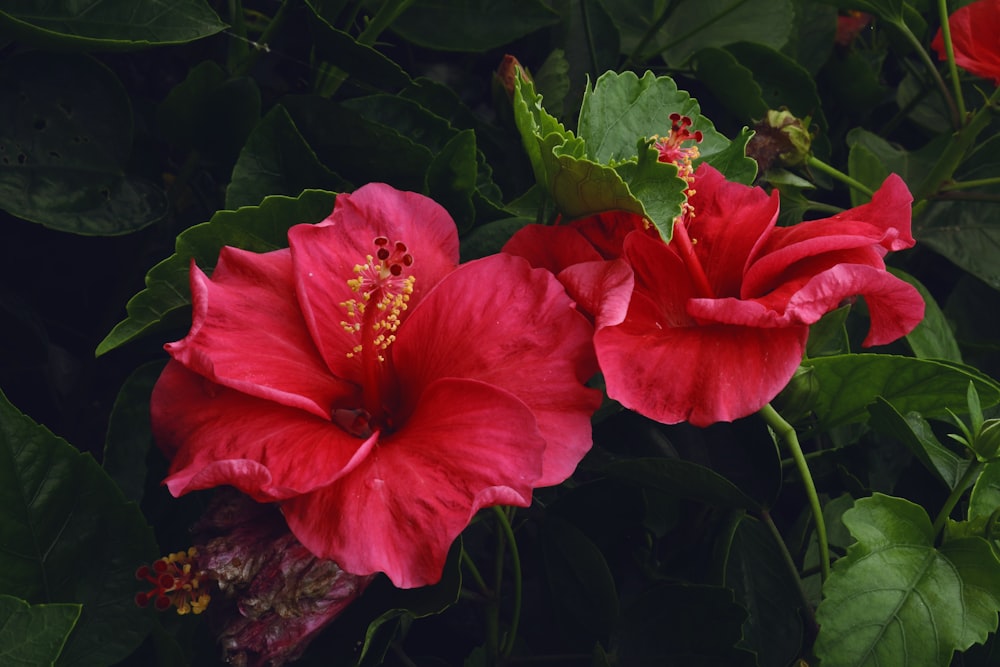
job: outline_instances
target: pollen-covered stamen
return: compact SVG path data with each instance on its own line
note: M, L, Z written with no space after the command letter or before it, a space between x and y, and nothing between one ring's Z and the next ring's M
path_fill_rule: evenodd
M374 254L366 256L366 262L354 267L355 277L346 281L357 296L340 304L347 316L341 323L343 329L355 337L355 344L346 353L348 358L360 357L363 371L362 386L363 408L375 423L381 423L385 412L383 401L386 388L382 386L385 379L385 352L396 339L396 333L414 290L415 277L409 273L415 261L405 243L380 236L373 239Z
M199 614L204 611L210 600L210 595L203 590L204 576L197 568L197 550L193 546L186 551L180 551L154 561L151 566L142 566L136 570L136 578L153 584L154 588L149 591L136 594L135 601L138 606L147 607L151 601L156 609L162 611L174 606L181 615L190 613Z
M671 124L670 133L665 137L654 135L652 139L655 147L659 153L659 161L676 164L678 171L678 176L691 184L693 177L692 161L700 157L700 151L697 145L684 146L685 142L701 143L704 134L700 131L690 131L693 122L691 118L673 112L669 117Z

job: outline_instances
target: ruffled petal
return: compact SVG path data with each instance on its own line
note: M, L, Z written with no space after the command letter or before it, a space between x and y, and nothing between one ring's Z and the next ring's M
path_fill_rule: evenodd
M563 284L568 294L578 305L581 311L592 317L596 328L618 324L623 320L626 315L630 298L634 287L634 277L632 269L624 259L606 261L583 262L566 268L557 275L557 279Z
M503 253L519 256L527 259L532 267L546 269L555 274L572 265L583 262L597 261L603 259L590 242L574 228L567 226L552 226L532 224L519 229L502 248Z
M704 162L696 171L694 185L696 191L690 200L694 210L694 218L687 223L687 231L694 244L695 253L702 265L714 294L719 297L739 296L744 271L755 247L762 243L775 225L779 208L778 196L776 192L769 196L761 189L727 181L722 174Z
M358 341L340 325L347 318L343 303L358 296L347 282L358 277L355 268L376 252L375 238L386 237L392 244L403 242L414 261L408 272L416 278L409 304L414 307L434 285L458 265L458 239L455 224L445 209L432 200L417 193L400 191L384 184L374 183L361 187L353 193L338 195L333 213L321 223L296 225L289 232L296 290L303 315L322 356L334 374L358 383L361 379L359 362L346 356Z
M524 402L534 414L546 443L544 472L537 486L557 484L569 476L592 444L590 417L600 402L600 393L582 385L597 369L591 342L593 327L576 311L559 282L546 270L531 268L525 259L501 253L465 264L439 284L401 326L391 350L404 401L421 393L423 389L442 377L472 378L506 390ZM406 405L403 415L413 408Z
M259 398L308 411L318 417L327 417L334 400L354 393L356 388L337 379L330 373L312 340L298 307L292 280L291 259L287 250L259 254L224 246L211 279L191 264L191 288L193 300L193 323L185 339L164 346L172 357L183 365L214 382Z
M168 363L153 390L150 407L153 433L158 444L172 461L165 483L173 495L225 485L233 486L260 502L281 500L328 485L358 464L374 445L374 437L367 440L352 437L328 420L317 417L309 412L253 397L213 383L173 361Z
M824 256L826 265L831 266L839 262L858 261L851 256L840 257L841 252L867 248L874 259L864 263L885 266L877 260L887 252L905 249L913 246L914 242L911 232L911 196L906 186L898 176L892 173L874 195L871 202L826 219L803 222L789 227L775 229L766 242L758 248L746 273L740 294L744 298L758 297L778 288L789 268L802 261Z
M334 560L350 573L361 575L384 571L397 587L412 588L436 583L440 578L450 545L480 508L498 504L528 506L532 488L541 473L544 442L530 410L519 399L504 391L473 380L443 379L428 387L415 411L399 431L383 439L362 464L329 487L285 502L281 507L295 536L317 556Z
M771 329L720 325L683 327L659 326L655 307L645 296L634 296L629 315L623 324L598 330L594 340L609 395L626 407L657 421L670 424L687 421L696 426L706 426L719 421L729 421L749 415L763 407L786 385L801 361L808 333L806 325Z

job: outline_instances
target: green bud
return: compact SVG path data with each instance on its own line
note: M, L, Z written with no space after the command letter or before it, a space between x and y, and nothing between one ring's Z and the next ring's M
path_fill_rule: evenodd
M974 447L976 453L979 458L985 461L996 459L1000 453L1000 419L990 419L985 421L975 438Z
M810 413L815 405L819 394L820 386L813 367L809 366L800 366L787 385L772 402L773 407L788 421L793 423L802 419Z
M812 135L808 128L809 122L808 118L804 121L797 118L787 109L768 111L764 119L754 125L755 134L748 145L746 153L757 161L762 172L773 166L793 167L804 163L810 154Z

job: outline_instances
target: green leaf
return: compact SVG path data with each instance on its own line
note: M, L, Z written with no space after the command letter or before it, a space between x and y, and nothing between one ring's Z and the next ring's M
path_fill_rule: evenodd
M916 278L898 269L890 268L892 274L914 286L925 300L925 313L922 322L905 338L917 358L934 358L961 363L962 357L952 328L941 309L927 288Z
M319 3L314 0L307 0L306 4L315 14L314 28L316 32L312 44L318 56L338 68L350 74L357 79L384 89L399 89L411 83L409 75L394 61L370 46L361 44L350 34L334 27L318 8Z
M881 395L901 413L918 412L927 417L945 415L948 407L961 411L966 406L966 392L970 381L974 382L984 406L1000 404L1000 385L974 368L944 361L875 354L851 354L816 358L804 360L803 364L814 368L820 385L820 393L814 410L823 428L827 429L838 425L865 421L868 415L867 407Z
M845 325L851 309L850 306L843 306L826 314L818 321L810 326L809 335L807 342L807 357L829 356L849 353L850 349L849 341Z
M455 135L432 160L427 173L427 183L426 190L431 198L446 208L452 216L460 232L470 228L475 220L475 209L472 198L476 190L477 156L475 133L471 130L465 130Z
M25 601L6 595L0 595L0 662L11 667L34 667L54 664L79 617L81 609L80 605L70 604L28 605Z
M711 469L689 461L674 459L652 458L641 458L611 463L604 471L609 477L676 496L688 498L723 507L745 509L756 511L762 509L762 505L745 493L732 482Z
M264 117L253 131L243 148L233 170L231 181L226 191L226 207L230 209L259 204L267 195L296 196L306 189L319 189L342 191L350 189L349 184L320 163L315 153L302 136L285 109L279 103Z
M775 541L775 537L762 522L744 514L736 525L726 549L723 585L733 589L737 602L747 609L748 615L743 625L743 639L738 645L754 652L760 665L789 665L801 650L803 626L799 609L802 603L794 582L789 576L782 553Z
M0 505L5 509L0 519L0 580L0 590L33 603L75 603L84 606L81 616L63 650L59 665L105 665L114 663L131 653L141 642L150 629L150 616L137 610L134 603L136 567L155 558L156 546L150 529L135 504L126 502L121 492L90 455L79 453L70 445L19 412L0 393Z
M248 77L231 77L214 61L204 61L191 69L184 81L175 86L157 109L157 121L165 138L178 150L198 150L219 163L229 165L233 162L260 118L261 101L260 92L255 81Z
M125 174L123 168L132 150L132 114L128 96L115 74L88 56L26 52L7 58L0 70L0 206L10 214L57 230L88 235L114 235L130 233L161 219L167 212L166 194L150 182Z
M1000 462L993 461L986 464L977 479L970 494L968 518L971 522L977 519L988 519L1000 509Z
M906 446L928 470L937 475L950 489L954 489L962 478L970 462L940 443L928 422L916 412L911 412L905 417L883 398L879 397L868 408L871 415L871 426L876 430L891 436Z
M127 499L136 502L141 502L146 484L147 471L146 458L153 443L149 414L150 394L165 364L161 361L155 361L140 366L126 379L118 393L110 416L102 461L103 469L118 485Z
M670 113L678 113L693 119L692 130L702 131L703 140L697 144L701 156L696 162L707 161L733 180L742 180L747 170L757 171L753 159L745 157L745 142L737 147L741 164L735 163L729 154L734 143L718 132L710 120L700 114L700 106L687 92L679 90L671 78L646 72L640 80L633 72L614 73L609 72L602 75L593 86L585 91L578 124L578 134L586 143L586 156L599 163L615 165L619 162L636 158L642 159L642 147L653 135L666 135L670 129ZM727 169L734 169L738 173L732 174Z
M0 13L0 33L37 46L79 50L132 50L164 45L188 43L217 33L227 27L203 0L95 0L83 3L68 3L61 0L8 0Z
M820 630L814 650L824 665L867 666L895 664L905 655L907 667L935 667L949 664L954 652L982 642L997 628L997 615L1000 610L1000 565L987 542L980 538L963 538L947 542L939 549L934 548L934 532L924 508L903 499L878 494L858 501L842 518L858 542L849 548L847 556L837 561L824 588L824 599L816 612Z
M266 252L287 246L287 230L295 224L320 221L332 213L335 193L319 190L307 190L298 197L269 196L257 207L242 207L236 211L219 211L207 222L187 229L177 237L175 253L152 268L146 275L146 288L131 298L126 307L128 314L99 344L96 351L98 356L150 332L164 324L185 322L175 317L190 303L189 273L192 258L204 271L213 268L223 245L227 245L255 252Z
M504 45L557 22L560 17L537 0L436 0L432 2L420 2L411 4L391 25L392 30L414 44L436 50L449 51L482 52Z
M575 636L581 634L590 642L596 641L607 642L618 619L618 597L613 577L601 552L590 539L570 522L555 515L548 515L542 528L541 539L544 566L551 599L556 615L565 625L565 630Z
M747 612L734 602L732 591L721 587L687 585L658 582L650 586L623 611L617 644L613 649L618 658L617 664L626 667L643 667L651 665L664 665L718 667L753 667L758 664L753 654L738 647Z
M731 53L724 48L708 47L699 50L694 54L692 61L699 81L706 85L716 99L737 118L746 120L764 118L768 109L763 97L763 90L754 77L754 72L742 63Z

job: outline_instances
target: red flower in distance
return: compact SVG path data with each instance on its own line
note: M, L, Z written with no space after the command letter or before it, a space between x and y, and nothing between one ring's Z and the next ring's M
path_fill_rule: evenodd
M594 343L609 395L631 409L666 424L687 421L698 426L741 418L761 409L787 384L803 358L809 326L850 297L864 295L871 315L871 329L863 345L885 344L909 332L922 320L924 304L916 289L885 271L884 254L913 246L910 230L910 194L900 178L891 175L869 203L829 218L777 228L778 194L726 181L720 172L703 163L694 176L690 213L676 223L673 242L667 244L636 215L608 213L573 222L567 227L528 226L503 248L555 273L583 310L592 316L597 327Z
M949 16L949 24L956 64L976 75L993 80L996 85L1000 85L1000 0L978 0L957 10ZM942 31L940 27L931 44L941 60L945 60L947 56Z
M552 276L521 259L501 254L459 266L456 226L443 208L424 196L373 183L338 199L333 214L321 223L297 225L289 231L289 249L259 254L224 247L211 279L192 265L193 322L188 336L165 347L172 357L154 389L151 408L154 436L172 462L166 484L174 495L230 484L259 502L278 502L295 537L315 555L333 560L355 576L383 572L399 587L415 587L438 582L449 546L479 508L500 504L528 506L533 488L563 482L592 444L589 417L600 402L599 393L582 385L596 369L591 343L593 331Z

